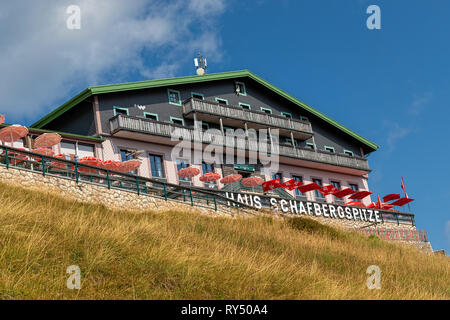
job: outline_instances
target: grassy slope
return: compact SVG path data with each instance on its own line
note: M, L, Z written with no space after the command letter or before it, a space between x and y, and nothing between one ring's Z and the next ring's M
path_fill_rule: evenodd
M450 299L450 263L448 258L426 254L412 248L404 248L375 239L368 239L356 234L345 234L326 227L304 231L301 224L294 225L281 219L262 218L242 219L216 218L178 212L155 213L151 212L136 213L124 211L111 211L101 206L87 205L65 200L54 195L28 191L0 183L0 299L189 299L392 299ZM67 290L66 285L66 268L72 264L79 265L82 271L82 290ZM382 290L369 290L365 287L367 266L377 264L382 270Z

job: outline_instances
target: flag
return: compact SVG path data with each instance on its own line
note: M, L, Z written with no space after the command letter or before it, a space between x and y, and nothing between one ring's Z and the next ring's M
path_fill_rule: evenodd
M293 179L290 180L285 182L281 184L282 187L291 191L296 188L302 185L304 183L297 180Z
M401 187L403 190L405 194L405 198L408 198L408 195L407 195L405 186L404 181L402 176L401 181Z
M267 181L262 184L263 190L263 192L265 192L278 188L283 186L280 183L280 179L272 179L274 180Z

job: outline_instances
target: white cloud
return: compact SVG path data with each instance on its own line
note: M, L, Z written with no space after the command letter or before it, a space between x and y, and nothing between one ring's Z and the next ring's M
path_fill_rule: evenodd
M225 0L174 0L169 2L153 0L78 0L63 1L42 0L38 1L13 1L2 3L2 13L0 17L0 29L2 33L0 40L0 95L2 99L0 106L0 113L5 113L8 119L36 120L37 116L54 108L56 102L64 98L69 94L95 84L123 81L127 75L132 74L140 79L174 76L183 64L190 63L196 51L200 50L211 59L221 59L221 42L217 32L217 18L225 9ZM67 8L71 4L79 5L81 9L81 30L70 30L66 28Z
M400 140L408 135L411 131L409 128L405 128L400 126L398 123L390 121L385 121L384 123L384 127L386 127L388 132L387 137L388 152L390 152L394 150L396 145Z
M420 95L414 94L413 96L413 100L410 108L410 112L411 114L416 116L420 114L425 107L429 104L432 99L433 96L431 92L427 92L425 93Z

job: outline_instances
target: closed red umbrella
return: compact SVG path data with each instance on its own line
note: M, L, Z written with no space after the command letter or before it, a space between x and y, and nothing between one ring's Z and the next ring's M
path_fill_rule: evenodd
M405 198L402 198L392 203L393 206L402 206L415 200L407 197L403 197Z
M254 177L250 177L242 179L241 184L246 187L255 187L264 183L264 180L262 178L253 176Z
M98 167L102 164L102 161L99 159L95 157L89 156L79 159L78 163L83 164ZM89 169L81 167L79 169L80 172L91 173L95 173L96 171L97 170L91 169Z
M116 171L120 171L120 169L122 166L122 162L118 161L108 160L107 161L103 161L103 162L101 165L102 168L109 170Z
M62 138L58 133L44 133L36 138L34 143L34 147L37 148L41 148L41 147L45 148L49 148L60 143Z
M183 178L191 178L198 175L200 172L201 171L197 168L191 167L187 167L189 168L184 168L179 170L178 173L179 176Z
M361 207L365 207L365 205L363 203L355 201L351 201L344 204L347 206L352 206Z
M211 182L216 181L220 179L220 175L218 173L212 172L210 172L203 175L199 178L200 181L205 182Z
M121 172L128 173L136 170L140 167L141 163L141 161L136 159L131 159L133 160L129 160L122 163L121 167L119 167L119 171Z
M4 142L5 143L7 142L12 143L26 136L29 132L27 128L23 126L19 125L11 125L0 130L0 141Z
M32 149L31 152L39 154L45 156L51 157L55 154L54 153L51 149L45 148L35 148L37 149ZM36 157L32 157L37 161L41 161L41 158Z
M9 159L9 163L12 165L15 165L26 160L28 160L28 156L24 154L20 154L15 152L9 151L8 154ZM4 151L1 155L3 156L7 153L5 152ZM17 148L20 150L26 151L22 148ZM13 158L15 159L12 159Z
M4 123L5 119L4 115L0 115L0 125Z
M237 182L241 180L242 179L242 175L238 174L231 174L233 175L229 175L221 179L220 182L224 184L229 184Z

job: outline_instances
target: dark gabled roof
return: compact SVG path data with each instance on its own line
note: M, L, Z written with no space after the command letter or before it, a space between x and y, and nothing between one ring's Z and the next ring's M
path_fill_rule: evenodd
M310 106L292 96L251 72L247 70L236 71L202 75L204 76L191 76L163 79L117 84L97 86L90 87L79 94L33 124L32 127L41 128L89 97L93 95L117 92L143 89L176 85L211 81L246 77L253 80L309 112L359 141L373 151L378 150L378 145L365 138Z
M105 139L101 137L93 136L88 136L70 133L57 131L43 129L31 127L28 127L30 133L33 134L52 133L56 133L60 134L63 138L73 138L73 139L89 141L96 142L101 142L105 141ZM0 124L0 129L4 127L10 126L10 124Z

